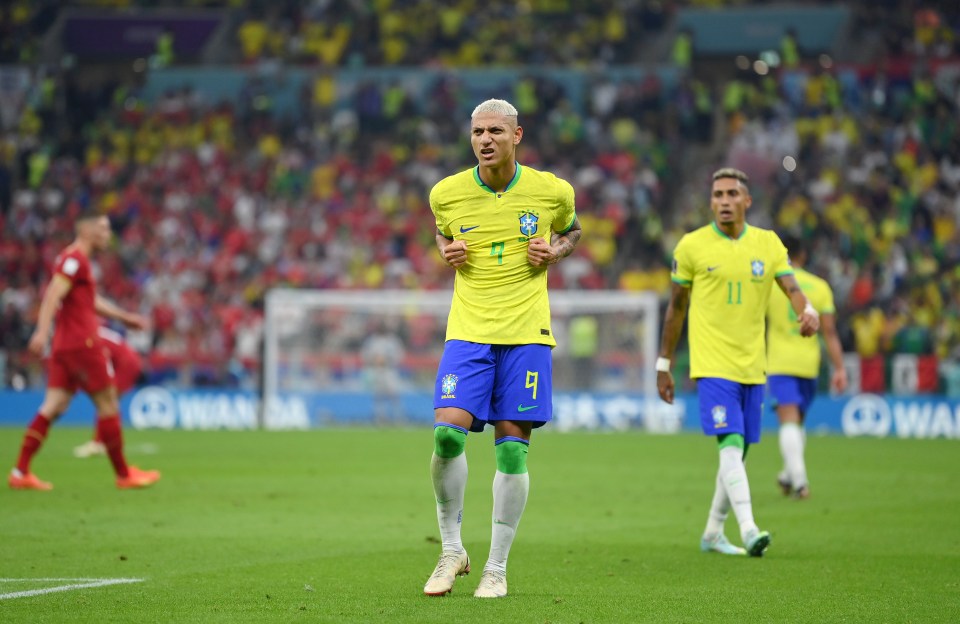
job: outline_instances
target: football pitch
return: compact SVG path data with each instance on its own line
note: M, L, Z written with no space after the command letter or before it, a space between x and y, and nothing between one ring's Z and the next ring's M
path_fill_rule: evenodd
M811 437L807 449L813 496L802 503L782 497L774 483L779 457L774 434L750 450L748 466L757 523L774 534L772 546L761 560L700 553L698 546L713 488L717 459L713 443L700 435L658 436L643 434L535 433L529 459L532 491L509 562L509 597L485 601L472 597L489 547L493 463L493 432L470 435L467 446L470 474L462 532L474 569L444 598L427 598L420 593L440 551L428 468L433 436L425 429L337 429L302 432L235 432L127 431L130 462L164 472L160 484L144 491L116 491L106 458L74 459L70 451L89 431L56 427L33 465L36 473L56 486L52 492L0 491L0 622L345 622L436 623L765 622L956 622L960 614L960 442ZM12 465L23 429L1 428L0 445ZM726 534L740 543L732 516Z

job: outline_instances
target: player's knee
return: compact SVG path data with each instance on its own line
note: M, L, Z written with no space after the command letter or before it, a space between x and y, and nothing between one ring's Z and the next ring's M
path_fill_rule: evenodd
M529 443L518 438L506 437L497 440L495 449L497 469L501 472L507 474L522 474L527 473L527 467L526 463L528 451Z
M467 435L467 431L461 428L450 425L438 423L434 429L435 454L439 457L448 459L456 457L464 452L465 444Z

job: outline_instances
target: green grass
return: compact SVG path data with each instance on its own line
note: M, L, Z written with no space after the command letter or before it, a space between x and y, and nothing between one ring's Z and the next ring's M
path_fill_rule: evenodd
M717 458L713 443L699 435L663 436L537 433L530 456L531 494L510 559L510 597L493 602L472 598L489 545L493 453L491 433L471 435L467 443L471 471L462 531L476 571L458 582L451 596L431 600L420 593L440 550L428 470L432 441L430 431L345 429L291 433L245 432L127 432L130 461L163 471L163 480L150 491L116 491L106 459L77 460L69 452L87 433L84 429L56 428L34 464L34 471L57 486L50 493L0 491L0 578L144 578L145 582L0 600L1 622L509 622L535 623L660 622L953 622L960 612L960 447L956 441L811 438L807 452L814 497L802 503L782 498L774 483L779 460L774 436L750 450L749 469L758 524L774 533L772 547L762 560L701 554L697 546L712 492ZM13 462L23 430L0 428L0 445ZM0 582L0 594L56 584ZM731 518L727 532L735 542L738 532Z

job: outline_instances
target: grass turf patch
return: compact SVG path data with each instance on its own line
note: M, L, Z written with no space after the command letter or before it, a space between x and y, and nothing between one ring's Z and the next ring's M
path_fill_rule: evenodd
M429 473L430 429L340 429L303 432L126 432L130 461L142 467L163 470L161 483L145 491L116 491L106 458L74 459L70 452L89 432L73 428L55 428L32 468L56 486L52 492L0 491L3 578L22 579L0 583L0 594L51 585L30 578L143 578L145 582L0 600L0 621L63 622L450 622L499 621L545 623L586 622L953 621L960 610L960 490L956 486L960 457L956 441L930 440L811 438L807 450L813 498L800 502L781 497L774 480L780 461L774 435L750 450L748 467L757 522L773 534L773 545L762 560L699 553L698 544L711 497L717 462L715 443L699 435L591 434L535 433L530 454L531 492L510 558L510 596L485 602L472 597L489 547L492 475L495 469L492 434L471 434L466 443L470 472L462 533L475 571L458 581L452 595L435 600L420 593L440 551ZM0 443L14 459L23 430L0 428ZM731 541L740 542L732 517L726 528Z

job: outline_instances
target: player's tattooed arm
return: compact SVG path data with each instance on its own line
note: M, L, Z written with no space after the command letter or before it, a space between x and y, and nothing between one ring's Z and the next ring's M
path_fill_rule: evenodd
M683 328L689 305L691 291L689 287L673 283L670 300L664 318L661 337L660 358L672 359Z
M664 318L661 340L660 355L656 363L658 392L661 399L672 405L675 397L675 383L670 369L671 361L682 331L690 300L690 288L674 282L672 288L671 297Z
M559 260L568 256L573 252L581 237L582 233L582 229L578 217L576 217L570 229L563 234L554 232L551 237L551 245L554 249L556 256L551 263L559 262Z
M574 222L569 230L562 234L553 232L549 245L544 238L530 238L528 245L528 261L532 266L541 267L551 264L555 264L572 253L580 239L582 232L579 219L575 218Z

